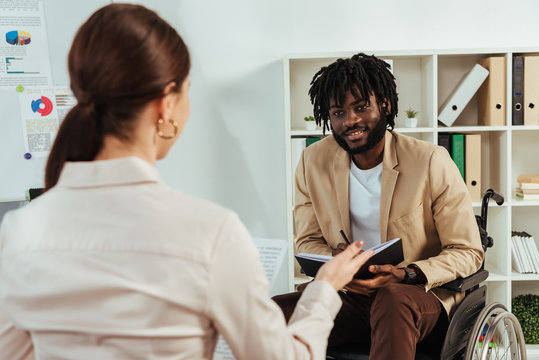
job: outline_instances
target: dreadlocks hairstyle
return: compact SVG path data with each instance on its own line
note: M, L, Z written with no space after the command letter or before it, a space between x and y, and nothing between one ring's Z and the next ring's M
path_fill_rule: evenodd
M338 59L333 63L320 69L314 76L310 84L309 96L314 108L314 115L317 125L323 125L323 131L330 130L329 114L330 100L333 99L335 103L340 104L344 102L346 92L351 91L353 96L357 99L364 99L368 101L371 93L375 95L380 110L389 108L386 112L387 125L389 129L394 129L394 119L398 112L398 96L396 90L395 78L389 69L390 65L384 61L374 56L360 53L348 59Z

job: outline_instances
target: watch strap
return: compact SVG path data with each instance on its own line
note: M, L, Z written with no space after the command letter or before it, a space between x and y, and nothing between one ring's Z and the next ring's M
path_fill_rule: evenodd
M402 282L404 284L408 284L413 285L417 284L417 274L414 268L412 267L403 267L405 268L401 268L405 271L405 276Z

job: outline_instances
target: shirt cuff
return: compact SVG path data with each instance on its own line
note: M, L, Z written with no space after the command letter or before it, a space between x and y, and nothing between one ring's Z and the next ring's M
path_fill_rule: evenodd
M336 290L326 280L315 280L310 283L303 292L299 302L302 306L303 309L309 312L316 311L327 311L329 316L334 319L342 305L342 301Z

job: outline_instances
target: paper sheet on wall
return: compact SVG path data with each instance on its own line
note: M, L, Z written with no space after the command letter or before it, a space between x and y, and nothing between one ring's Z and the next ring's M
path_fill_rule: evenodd
M44 13L42 0L0 0L0 88L13 88L17 86L52 86L52 80Z
M55 89L55 100L58 118L60 123L61 123L69 111L77 102L75 97L68 86L56 86Z
M46 157L50 150L60 122L74 105L76 101L68 87L24 87L19 93L19 102L24 142L25 152L28 159L34 157Z
M259 252L261 261L271 287L272 287L285 257L288 245L286 240L259 238L252 238ZM213 358L213 360L235 360L231 350L222 336L219 336Z
M42 88L26 87L19 95L19 102L25 147L25 152L28 159L32 157L43 157L47 156L58 128L58 117L56 107L54 103L55 95L54 88Z
M281 267L287 250L287 241L278 239L256 238L252 238L259 252L261 261L270 285L270 289L272 288L277 278L277 274Z

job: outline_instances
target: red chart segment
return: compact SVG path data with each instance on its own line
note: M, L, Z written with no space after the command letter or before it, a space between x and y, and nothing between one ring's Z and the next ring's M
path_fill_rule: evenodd
M44 96L39 97L41 98L32 101L31 106L32 110L34 113L38 113L42 116L46 116L50 114L53 110L53 106L52 101L48 98Z

